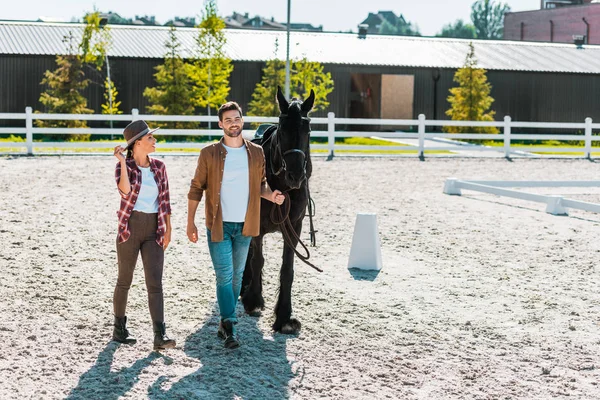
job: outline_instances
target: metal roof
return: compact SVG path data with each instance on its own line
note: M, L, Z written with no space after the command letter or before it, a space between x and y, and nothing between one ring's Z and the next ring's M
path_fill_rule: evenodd
M469 42L473 42L480 67L490 70L500 70L600 74L600 46L585 45L582 50L571 44L509 41L497 41L417 37L370 35L361 40L355 33L291 32L290 51L292 59L306 56L309 60L329 64L420 67L459 68L464 64ZM83 28L83 24L0 21L0 54L31 55L47 55L66 54L67 50L63 38L71 32L78 43ZM169 28L160 26L141 26L111 25L113 45L109 51L109 57L163 58L165 53L164 44L167 40ZM227 29L226 33L227 41L225 52L234 61L265 61L274 58L277 40L278 45L277 58L285 59L286 31L246 30ZM177 28L177 34L181 42L182 56L191 58L198 30L194 28Z

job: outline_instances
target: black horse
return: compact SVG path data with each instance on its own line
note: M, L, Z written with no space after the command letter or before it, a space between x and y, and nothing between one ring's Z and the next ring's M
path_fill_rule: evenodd
M262 199L261 206L261 220L260 235L252 239L242 283L243 291L242 299L246 312L251 315L260 315L260 311L264 309L264 300L262 294L262 271L264 263L263 250L263 238L265 234L280 231L284 237L283 261L280 272L279 296L275 308L276 319L272 329L280 333L294 334L300 332L301 324L297 319L291 317L292 313L291 293L294 274L294 256L310 197L308 189L308 183L312 170L310 155L310 119L308 115L314 104L315 95L313 90L304 102L294 99L289 103L278 87L277 98L280 111L279 124L264 132L264 137L255 141L262 145L266 161L266 175L269 186L274 190L278 189L288 196L281 207ZM289 223L285 224L278 223L283 219L288 208Z

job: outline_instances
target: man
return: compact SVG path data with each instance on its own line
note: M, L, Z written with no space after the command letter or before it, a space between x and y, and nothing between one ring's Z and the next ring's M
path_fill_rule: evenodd
M205 211L208 245L216 276L217 296L221 319L217 335L224 339L226 348L240 347L235 328L237 321L235 311L241 288L242 279L251 238L260 234L260 207L261 197L280 205L284 202L285 196L278 190L272 191L266 181L265 170L265 159L262 147L245 140L242 136L243 123L242 110L236 102L229 102L222 105L218 111L219 127L223 129L224 134L221 140L202 149L199 156L196 170L188 195L188 209L187 236L192 243L198 242L198 232L195 223L195 216L200 201L205 191Z

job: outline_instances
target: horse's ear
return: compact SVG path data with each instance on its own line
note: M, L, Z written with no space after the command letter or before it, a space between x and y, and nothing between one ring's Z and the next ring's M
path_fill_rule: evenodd
M279 105L280 112L284 114L288 112L289 107L289 103L288 102L285 98L281 90L281 86L278 86L276 99Z
M301 110L308 113L313 107L314 106L315 94L313 89L311 89L311 92L308 98L303 102L301 106Z

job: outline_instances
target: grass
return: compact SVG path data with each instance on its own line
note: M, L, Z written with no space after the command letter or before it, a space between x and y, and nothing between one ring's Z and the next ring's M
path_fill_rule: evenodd
M91 153L103 154L112 151L112 146L103 147L85 148L42 147L38 144L44 141L35 140L36 145L35 152L48 152L64 154ZM368 138L357 137L355 138L340 138L336 140L336 145L341 146L345 145L378 146L399 146L399 144L386 141ZM416 147L415 150L351 150L346 150L340 149L335 152L339 154L418 154ZM8 148L2 147L2 142L25 142L24 138L12 135L8 138L0 138L0 148L4 152L20 152L21 148ZM198 148L160 148L160 144L166 142L158 140L158 150L162 153L175 152L194 153L198 153ZM452 152L446 151L426 151L425 154L449 154ZM328 150L314 149L311 153L320 154L327 154ZM113 142L109 140L95 140L94 143ZM315 141L310 144L323 144L325 143Z

